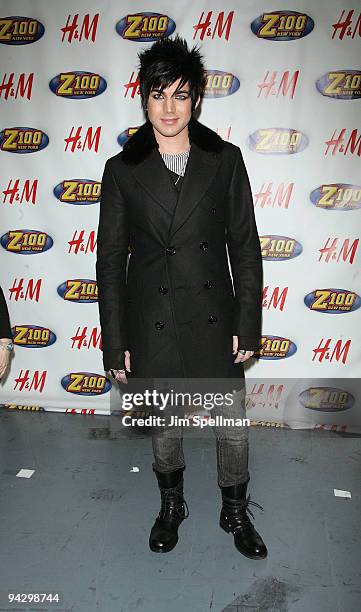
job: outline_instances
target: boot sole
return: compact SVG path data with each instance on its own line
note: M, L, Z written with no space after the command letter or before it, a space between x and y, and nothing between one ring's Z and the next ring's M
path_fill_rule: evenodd
M257 555L252 555L245 552L241 550L235 545L235 548L242 554L248 558L249 558L253 560L261 560L266 558L267 554L261 556ZM227 533L232 533L231 529L226 524L221 521L220 520L219 524L222 529Z

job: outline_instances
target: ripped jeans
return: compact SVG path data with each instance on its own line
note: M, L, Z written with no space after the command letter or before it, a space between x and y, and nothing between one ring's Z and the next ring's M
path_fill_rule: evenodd
M220 406L214 406L209 412L210 418L216 420L216 424L211 426L216 438L217 468L217 480L219 486L229 486L249 481L248 462L248 425L235 425L234 420L246 418L245 397L246 393L244 389L233 393L233 401L231 405L224 403ZM154 458L152 465L153 469L162 472L171 472L186 466L183 451L183 425L174 425L152 435L152 443ZM225 419L232 419L233 423L223 424L221 419L216 419L216 416L221 416Z

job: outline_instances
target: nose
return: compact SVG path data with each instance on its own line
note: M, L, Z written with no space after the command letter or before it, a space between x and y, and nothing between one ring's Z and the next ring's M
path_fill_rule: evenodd
M164 105L164 109L165 113L173 113L175 109L175 105L174 100L171 96L171 98L165 98Z

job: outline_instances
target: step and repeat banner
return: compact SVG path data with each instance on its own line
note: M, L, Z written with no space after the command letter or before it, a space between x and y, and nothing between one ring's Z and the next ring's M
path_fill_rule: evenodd
M264 263L263 330L258 357L246 368L248 414L253 424L360 431L361 288L360 284L361 146L361 13L358 1L264 3L259 0L188 2L115 2L39 0L35 3L2 1L0 19L1 72L0 175L1 186L0 281L8 304L15 348L10 367L2 381L0 402L3 409L60 411L83 414L116 414L121 390L110 383L103 370L95 272L97 230L103 169L107 158L117 153L145 119L141 110L138 77L138 52L159 38L178 33L191 45L199 44L206 63L208 80L199 120L241 148L250 179Z

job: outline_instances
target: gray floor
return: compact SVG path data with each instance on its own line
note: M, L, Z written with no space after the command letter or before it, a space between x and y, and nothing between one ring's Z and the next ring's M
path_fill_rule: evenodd
M159 494L151 467L152 455L150 439L127 440L118 436L119 417L67 415L58 413L33 414L0 410L1 469L0 510L1 558L0 575L1 609L35 609L24 605L10 607L4 598L7 592L60 592L62 605L36 605L37 609L118 612L221 612L284 611L301 612L357 612L361 609L360 498L361 437L335 433L252 427L250 433L250 497L263 506L264 512L251 506L255 519L254 524L264 538L269 550L269 557L263 561L248 560L233 547L233 537L219 529L220 494L216 484L215 442L213 438L186 438L184 443L187 462L185 477L185 495L191 515L181 526L179 543L171 553L160 555L148 550L149 530L159 509ZM20 468L34 469L36 473L29 479L15 477ZM333 488L351 491L352 500L335 497ZM131 472L132 465L139 467L139 472Z

